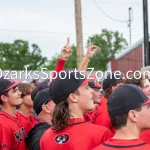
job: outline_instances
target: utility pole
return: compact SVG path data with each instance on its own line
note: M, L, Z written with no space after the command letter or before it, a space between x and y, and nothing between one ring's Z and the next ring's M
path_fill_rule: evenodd
M144 48L145 60L145 64L146 66L150 65L150 59L149 44L149 38L148 23L148 4L147 0L143 0L143 20L144 34Z
M83 44L82 29L82 20L81 5L81 0L75 0L75 14L76 30L76 40L77 48L76 52L77 58L77 67L79 68L80 65L82 61L84 55L83 48Z
M130 6L129 9L129 25L128 23L129 31L129 35L130 47L132 43L131 42L131 20L132 22L131 17L131 12L132 8Z

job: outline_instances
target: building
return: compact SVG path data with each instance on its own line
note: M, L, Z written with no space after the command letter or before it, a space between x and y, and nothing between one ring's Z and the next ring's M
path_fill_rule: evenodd
M129 48L126 49L119 53L120 54L115 55L115 58L109 61L109 63L107 65L107 70L114 72L115 71L120 71L125 74L128 72L132 74L133 72L138 71L143 67L145 66L145 60L144 43L144 39L141 39ZM150 38L149 40L149 49L150 47Z

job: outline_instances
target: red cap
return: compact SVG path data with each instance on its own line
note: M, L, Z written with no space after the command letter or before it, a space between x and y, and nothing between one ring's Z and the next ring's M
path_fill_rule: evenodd
M17 82L15 82L4 91L7 91L18 85L23 81L21 80Z

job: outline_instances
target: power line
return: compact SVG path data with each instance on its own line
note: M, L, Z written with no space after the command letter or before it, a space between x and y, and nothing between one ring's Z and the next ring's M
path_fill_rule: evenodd
M44 31L40 30L42 31L35 31L27 30L23 30L9 29L0 29L0 32L22 32L27 33L40 34L70 34L74 35L76 33L74 32L58 32ZM96 34L98 33L83 33L83 35L89 35ZM137 36L142 36L142 34L133 34L132 36L139 37ZM127 36L129 34L123 34Z
M0 29L0 31L5 32L18 32L31 33L44 34L68 34L70 33L65 32L67 33L63 32L58 32L44 31L36 31L26 30L22 30L8 29ZM70 34L75 34L76 33L72 33Z
M16 6L19 4L23 4L36 3L36 4L39 3L49 3L50 4L54 2L53 0L42 0L44 1L40 0L36 1L38 0L23 0L25 1L18 2L14 3L16 2L11 3L7 3L7 2L3 4L5 5L6 3L6 6ZM15 5L15 4L16 4L17 5Z
M100 11L108 18L114 21L124 23L128 23L127 19L126 21L124 20L118 20L111 17L104 12L96 2L95 0L93 0L93 1Z
M109 1L111 2L107 1L97 1L97 3L106 4L116 4L114 5L118 4L121 5L119 4L124 5L129 5L133 4L133 3L129 3L119 2L115 2ZM143 4L141 3L134 3L135 4L133 5L137 5L141 6Z

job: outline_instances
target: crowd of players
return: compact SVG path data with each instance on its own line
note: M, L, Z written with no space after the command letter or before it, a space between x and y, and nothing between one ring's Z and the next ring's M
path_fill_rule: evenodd
M77 72L66 71L61 73L61 77L65 77L63 79L58 76L52 82L48 79L39 84L22 83L21 81L16 82L4 78L0 78L0 102L1 106L0 117L0 149L3 150L126 150L130 149L135 150L150 150L150 144L150 84L148 76L132 75L131 78L126 79L123 74L115 76L114 73L110 74L101 82L97 81L94 74L90 78L84 77L79 71L86 71L88 64L90 60L99 48L93 45L88 47L86 54ZM71 56L72 51L69 45L69 40L67 43L62 49L56 65L55 71L59 73L63 70L67 59ZM55 77L56 73L52 75Z

